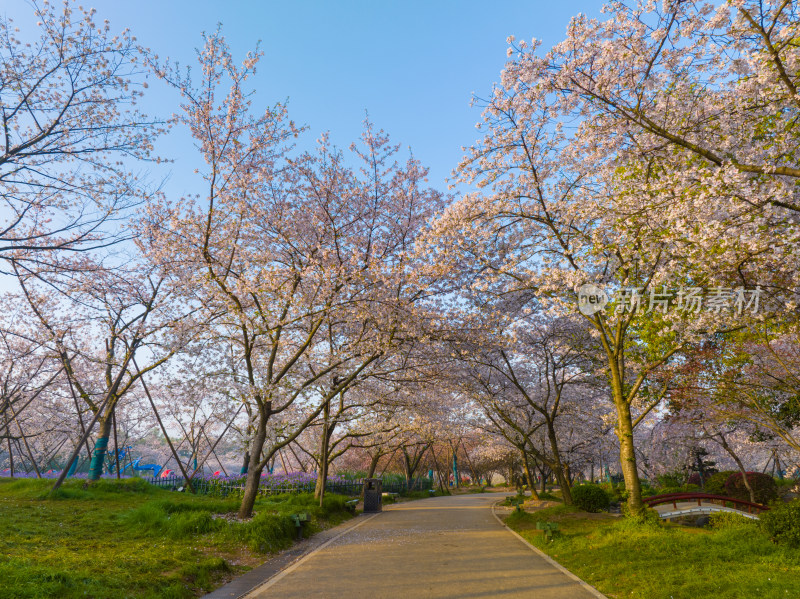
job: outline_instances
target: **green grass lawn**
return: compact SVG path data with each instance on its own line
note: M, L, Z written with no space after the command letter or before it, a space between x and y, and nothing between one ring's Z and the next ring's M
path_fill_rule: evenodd
M197 597L268 558L266 554L291 546L296 531L289 514L306 512L313 516L307 534L349 518L344 508L345 497L328 495L321 509L310 495L281 495L257 500L254 518L246 523L212 516L219 514L231 514L239 508L237 499L218 499L160 490L141 480L100 481L84 489L85 481L68 480L54 498L47 495L53 481L0 478L0 598L165 598Z
M771 599L800 597L800 551L774 544L755 522L737 517L719 523L717 529L683 527L670 524L638 525L607 514L588 514L570 506L559 506L532 513L512 513L506 520L507 525L575 574L611 598L672 599L695 599L705 597L720 599ZM558 522L561 535L548 544L540 531L535 530L537 520Z

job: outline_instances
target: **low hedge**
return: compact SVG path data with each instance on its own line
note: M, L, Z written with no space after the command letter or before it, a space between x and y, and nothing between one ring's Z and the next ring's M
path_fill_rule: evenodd
M607 510L610 504L611 500L609 496L600 486L593 484L586 484L573 487L571 493L574 505L585 511L594 513Z

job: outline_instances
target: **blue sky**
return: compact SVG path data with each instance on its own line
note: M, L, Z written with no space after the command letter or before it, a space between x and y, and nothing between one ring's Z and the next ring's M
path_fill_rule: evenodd
M473 93L486 97L505 64L508 34L520 39L540 38L546 48L563 39L570 17L580 12L599 16L600 0L508 1L491 6L485 1L297 1L226 1L131 0L95 2L99 19L109 19L114 30L129 27L140 41L162 57L168 56L185 64L193 62L194 50L202 44L201 31L213 31L220 22L236 57L243 57L260 39L264 55L254 82L258 94L255 104L260 108L288 98L290 118L309 127L305 142L308 146L326 129L336 144L345 147L358 138L366 109L376 126L387 131L395 142L411 148L418 159L431 168L430 183L439 188L463 155L461 147L471 145L478 137L475 127L481 111L469 105ZM181 195L190 184L185 174L200 166L187 138L179 134L162 144L160 152L176 160L166 191ZM148 104L165 116L176 109L175 98L153 83ZM24 27L33 20L27 0L11 0L2 10Z

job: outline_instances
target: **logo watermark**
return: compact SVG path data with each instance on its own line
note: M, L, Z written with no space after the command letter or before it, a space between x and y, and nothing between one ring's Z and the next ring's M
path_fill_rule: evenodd
M760 286L750 289L743 287L730 288L714 287L706 289L699 287L679 287L672 290L663 285L660 289L654 288L647 291L640 287L623 287L614 291L610 301L615 305L615 313L641 311L648 313L657 311L665 314L672 309L686 313L696 313L705 312L718 314L727 313L741 316L745 311L756 315L760 308L760 301L762 290ZM604 309L609 302L609 298L604 290L593 284L584 284L578 290L578 308L582 314L590 316Z
M608 297L605 291L598 287L592 284L583 284L578 291L578 303L579 311L585 315L590 316L605 308L608 302Z

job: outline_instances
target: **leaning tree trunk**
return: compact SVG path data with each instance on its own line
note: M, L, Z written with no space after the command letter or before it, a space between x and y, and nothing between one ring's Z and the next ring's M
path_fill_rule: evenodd
M261 463L261 456L266 438L266 422L264 418L260 418L256 428L256 432L252 440L250 454L250 458L243 496L238 515L239 519L246 519L252 516L253 509L258 493L261 476L265 463Z
M370 464L366 478L373 478L378 465L379 461L383 454L380 451L371 457Z
M728 444L723 434L720 434L721 444L724 450L733 458L742 474L743 482L749 494L751 503L757 503L754 491L750 485L744 465L738 456Z

